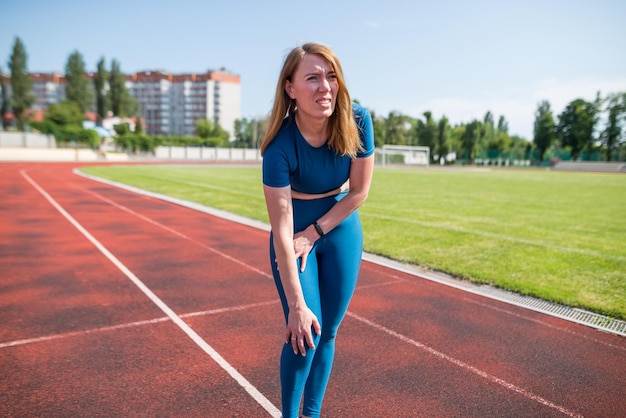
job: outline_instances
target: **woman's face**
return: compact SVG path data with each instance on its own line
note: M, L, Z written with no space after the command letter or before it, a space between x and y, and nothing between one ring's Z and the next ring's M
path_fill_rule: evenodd
M331 116L334 110L337 95L338 85L336 74L328 62L322 56L313 54L306 54L295 73L293 75L292 80L286 82L285 89L288 95L295 100L300 116L306 116L314 118L327 118Z

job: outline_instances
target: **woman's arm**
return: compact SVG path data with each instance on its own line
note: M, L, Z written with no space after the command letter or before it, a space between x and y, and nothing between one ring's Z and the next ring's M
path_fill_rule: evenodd
M364 203L367 198L371 184L375 160L374 155L363 158L357 158L352 161L351 166L349 180L349 190L345 197L338 202L325 214L317 220L324 233L328 233L355 210ZM320 236L312 224L304 230L298 233L294 237L293 246L296 256L302 257L301 270L304 270L308 254L312 245Z
M288 321L286 333L286 343L291 343L295 353L300 352L302 356L306 354L305 341L310 348L314 348L311 328L313 327L317 334L321 333L319 321L306 305L299 279L296 260L300 256L294 251L293 218L293 210L291 200L291 186L277 188L264 185L264 194L274 240L274 247L281 281L289 307ZM292 337L296 337L296 341L292 341Z

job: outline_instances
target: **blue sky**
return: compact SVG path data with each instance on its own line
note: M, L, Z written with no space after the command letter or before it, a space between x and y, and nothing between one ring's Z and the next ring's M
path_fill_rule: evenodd
M94 71L99 58L104 57L109 68L111 59L117 59L125 73L147 70L162 70L174 73L207 71L224 67L242 77L242 117L263 118L270 110L276 81L284 56L294 46L307 41L323 42L333 48L341 60L352 97L380 115L395 111L417 118L429 109L437 119L444 115L454 124L482 117L489 109L497 119L502 114L508 120L510 132L531 139L535 112L539 100L549 100L556 117L570 101L580 97L592 100L598 90L603 94L626 91L626 0L609 0L443 1L369 0L352 1L196 0L111 0L104 2L77 0L5 0L0 8L0 65L6 73L15 36L19 36L27 47L29 72L63 72L69 55L76 49L82 54L88 71Z

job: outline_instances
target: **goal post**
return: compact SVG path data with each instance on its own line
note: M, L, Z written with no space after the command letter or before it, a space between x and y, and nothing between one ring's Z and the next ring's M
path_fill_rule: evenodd
M392 145L385 144L382 148L382 165L384 166L389 164L408 165L429 166L430 160L430 148L426 146L393 145Z

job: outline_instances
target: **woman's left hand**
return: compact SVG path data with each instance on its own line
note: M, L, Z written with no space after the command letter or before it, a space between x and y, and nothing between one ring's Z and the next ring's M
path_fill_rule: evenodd
M296 259L301 257L301 263L300 270L302 273L305 269L308 256L311 251L313 247L314 241L311 241L309 233L308 233L308 227L306 230L296 233L293 240Z

